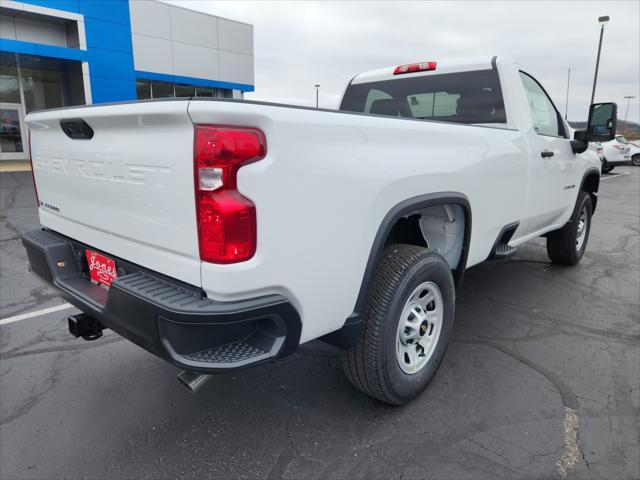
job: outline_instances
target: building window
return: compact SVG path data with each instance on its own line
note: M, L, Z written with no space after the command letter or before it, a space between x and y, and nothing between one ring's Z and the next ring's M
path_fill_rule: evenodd
M31 111L44 109L61 107L63 105L62 96L62 82L60 72L56 71L49 71L27 68L21 68L22 80L22 86L24 91L25 105L27 113Z
M151 89L150 80L138 79L137 78L136 83L137 98L141 100L144 99L148 99L152 98L151 95Z
M155 81L151 81L152 89L152 98L170 98L174 97L174 85L171 83Z
M215 95L215 90L217 90L210 87L196 87L196 96L199 97L214 97Z
M178 97L191 97L195 96L195 87L191 85L192 86L186 85L176 84L175 87L175 96Z
M84 83L81 63L72 61L27 55L0 52L0 95L3 103L9 103L22 104L25 114L37 110L85 104L84 91Z
M84 92L84 82L81 63L46 57L0 52L0 102L3 106L0 110L0 160L28 160L28 134L23 116L32 111L65 106L81 105L85 103Z
M175 84L167 82L153 81L142 79L137 79L136 83L137 97L139 100L155 98L194 97L208 97L229 98L233 98L233 91L229 89L196 86L183 84Z
M3 51L2 56L2 61L0 64L0 98L2 99L2 103L20 103L19 80L14 54L5 54Z
M23 133L21 130L20 113L17 109L4 108L0 108L0 150L3 154L24 153L23 140Z

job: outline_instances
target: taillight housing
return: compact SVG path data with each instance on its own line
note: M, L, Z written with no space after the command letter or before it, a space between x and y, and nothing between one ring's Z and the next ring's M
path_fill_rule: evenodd
M396 67L393 73L395 75L411 73L425 71L431 71L436 70L437 62L433 61L427 61L429 62L424 62L402 65Z
M266 138L261 130L254 128L212 125L196 125L194 144L194 173L199 247L200 259L207 262L226 264L249 260L255 254L257 242L256 211L254 203L237 190L237 172L243 166L264 158L266 154Z

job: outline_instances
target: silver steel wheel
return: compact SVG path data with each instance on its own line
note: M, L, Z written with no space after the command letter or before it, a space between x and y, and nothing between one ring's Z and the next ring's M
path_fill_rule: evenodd
M439 288L434 282L423 282L412 292L404 306L398 326L396 351L398 364L403 372L409 374L414 374L420 371L427 364L435 349L442 329L443 317L443 298Z
M584 206L580 214L578 222L576 237L576 251L579 252L582 248L584 244L585 239L588 228L588 213L587 208L588 207Z

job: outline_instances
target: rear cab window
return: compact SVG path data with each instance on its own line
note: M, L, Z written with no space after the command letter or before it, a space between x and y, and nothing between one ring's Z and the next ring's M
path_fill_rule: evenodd
M397 78L380 81L348 85L339 110L363 113L468 124L474 124L507 128L507 122L503 98L497 70L479 70L466 72L432 75L422 75L409 78Z

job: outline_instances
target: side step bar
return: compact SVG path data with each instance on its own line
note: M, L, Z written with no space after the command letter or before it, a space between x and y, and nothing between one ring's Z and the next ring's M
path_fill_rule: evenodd
M503 243L499 243L496 248L491 259L496 260L505 259L512 256L517 253L518 249L514 247L509 246L508 244Z
M500 232L497 238L487 259L488 261L505 259L512 256L517 253L518 248L509 246L508 244L519 225L519 222L515 222L505 226Z

